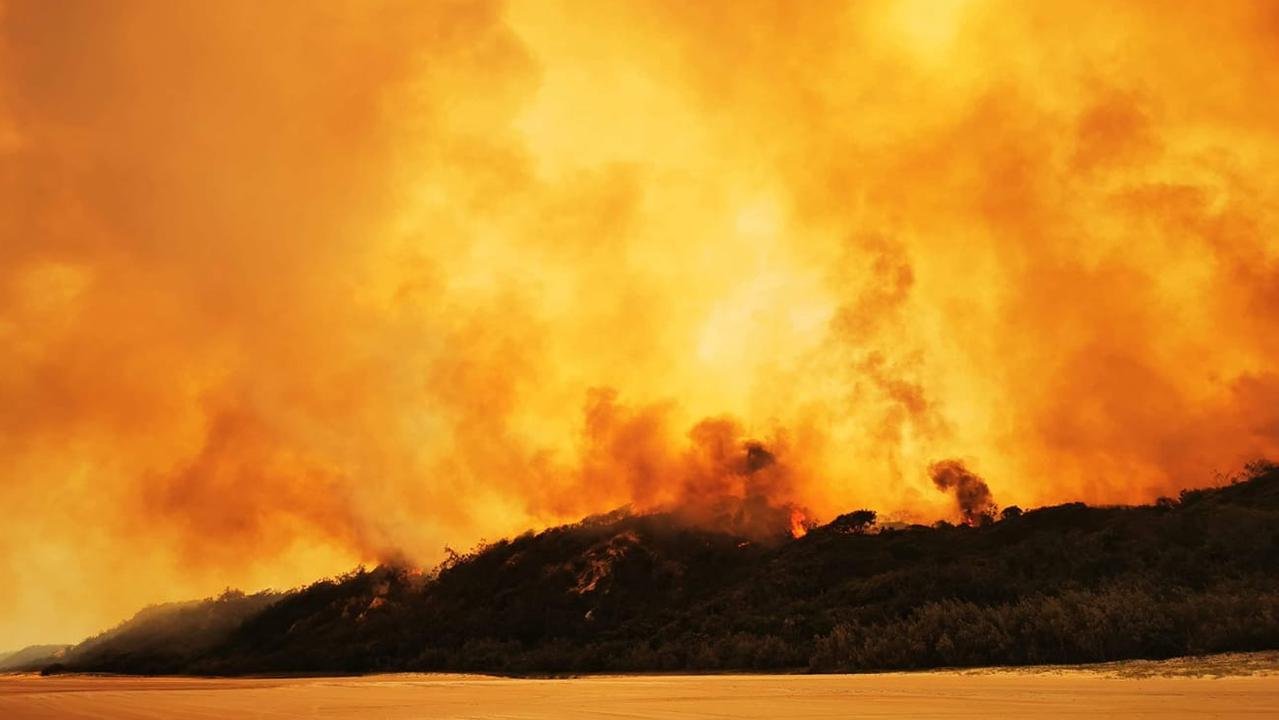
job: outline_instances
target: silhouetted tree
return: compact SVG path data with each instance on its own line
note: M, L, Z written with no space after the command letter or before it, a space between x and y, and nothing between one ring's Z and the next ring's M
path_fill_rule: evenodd
M826 526L837 533L854 534L859 534L863 533L876 522L877 514L874 510L862 509L853 512L840 515Z

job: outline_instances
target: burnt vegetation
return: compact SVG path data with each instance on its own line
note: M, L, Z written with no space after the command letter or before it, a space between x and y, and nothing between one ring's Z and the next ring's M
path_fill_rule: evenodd
M1004 664L1071 663L1279 648L1279 468L1256 464L1244 478L1221 488L1190 491L1145 507L1090 507L1077 503L994 515L976 491L978 522L955 526L878 526L873 511L854 511L797 539L765 543L690 526L670 516L618 513L482 546L425 574L392 567L364 569L281 595L225 595L208 601L148 609L128 623L70 650L53 670L203 674L470 671L513 674L654 671L783 670L848 671ZM965 482L952 467L946 482Z

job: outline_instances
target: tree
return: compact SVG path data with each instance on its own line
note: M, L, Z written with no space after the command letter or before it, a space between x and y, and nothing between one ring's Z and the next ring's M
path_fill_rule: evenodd
M866 530L876 522L877 514L874 510L860 509L855 511L838 516L827 526L833 531L843 534L864 534Z

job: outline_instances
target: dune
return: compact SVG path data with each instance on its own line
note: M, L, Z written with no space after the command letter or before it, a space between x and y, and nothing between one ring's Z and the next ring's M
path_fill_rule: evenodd
M0 678L0 716L14 720L53 718L170 718L174 720L229 717L260 718L560 718L755 718L804 717L808 718L1007 717L1069 718L1106 716L1178 718L1279 716L1279 652L1153 662L1141 661L1089 666L845 675L599 676L569 679L519 679L478 676L401 674L351 677L226 679L16 675Z

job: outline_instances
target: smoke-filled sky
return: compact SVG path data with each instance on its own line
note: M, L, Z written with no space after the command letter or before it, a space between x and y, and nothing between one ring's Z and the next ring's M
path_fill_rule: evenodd
M226 587L285 587L392 557L427 566L455 547L632 503L641 508L752 494L804 507L818 521L860 506L905 519L956 518L953 501L935 490L927 469L952 458L981 475L1001 504L1146 501L1279 452L1279 9L1273 2L1024 2L925 0L846 2L173 2L0 0L0 647L81 639L151 602L202 596Z

